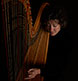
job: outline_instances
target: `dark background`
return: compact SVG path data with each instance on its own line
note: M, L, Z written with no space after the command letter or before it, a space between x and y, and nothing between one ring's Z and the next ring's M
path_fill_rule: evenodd
M77 76L78 78L77 73L78 75L78 27L77 22L78 24L77 13L77 5L78 5L76 1L77 0L71 1L73 0L32 0L34 1L30 0L32 13L33 20L33 24L34 23L39 9L41 5L43 2L47 2L54 3L55 2L59 4L64 6L67 10L69 20L68 24L69 22L68 27L69 25L68 29L67 29L71 36L73 40L72 45L73 45L72 47L73 49L71 50L72 52L71 56L72 54L72 68L71 66L72 70L71 75L68 74L68 80L65 81L75 81L76 80L77 81L78 80Z
M78 22L77 15L77 9L78 11L77 7L78 9L77 5L78 5L76 1L76 0L71 1L73 0L30 0L32 13L33 20L33 24L34 23L39 9L42 3L47 1L51 3L56 2L65 6L67 9L69 17L69 26L68 30L72 37L73 41L73 45L72 54L71 53L72 57L72 72L71 73L73 74L69 75L69 80L67 81L75 81L76 80L77 81L78 80L77 76L78 78L77 73L78 75L78 24L77 26ZM3 57L5 56L1 56L1 55L5 53L5 51L1 49L6 49L4 48L2 43L5 41L1 40L0 40L0 67L3 66L3 68L0 68L0 76L1 77L0 79L0 81L1 81L4 81L5 78L6 80L8 76L7 77L7 72L6 71L8 70L5 69L6 65L6 62L3 60L7 59L5 57L7 56ZM0 38L4 39L1 37L3 37L2 34L3 34L2 29L2 15L0 12L0 21L1 19L0 26ZM0 5L0 9L2 12L1 8L2 10L1 5L1 3ZM5 74L2 74L1 71L2 73L2 69ZM3 76L5 76L3 78L1 76L2 75ZM1 80L1 79L2 78L3 79L3 80Z

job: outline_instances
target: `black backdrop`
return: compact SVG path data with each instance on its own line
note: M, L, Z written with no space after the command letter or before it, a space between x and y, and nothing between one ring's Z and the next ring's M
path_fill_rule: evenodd
M74 0L75 1L69 0L30 0L32 13L33 19L33 24L34 22L36 17L39 9L42 3L46 1L51 2L51 3L56 2L60 4L62 4L67 8L69 15L69 26L68 30L70 33L73 39L73 43L72 58L72 72L71 77L69 74L70 78L69 76L69 81L75 81L76 80L77 81L77 76L78 78L77 74L78 74L77 68L78 70L78 64L77 66L78 62L78 25L76 24L78 24L77 20L78 22L77 17L77 5L78 5L76 1ZM4 43L3 42L5 41L1 40L0 41L0 81L4 81L5 78L6 80L7 81L8 79L7 72L6 71L8 70L5 69L6 65L5 58L7 56L3 56L3 53L5 53L5 48L3 47ZM2 15L0 12L0 21L1 19L0 26L0 38L3 39L2 36L3 38L2 34L3 36L2 27ZM0 5L0 9L2 12L1 8L2 10L1 5L1 3ZM1 80L2 77L3 80Z

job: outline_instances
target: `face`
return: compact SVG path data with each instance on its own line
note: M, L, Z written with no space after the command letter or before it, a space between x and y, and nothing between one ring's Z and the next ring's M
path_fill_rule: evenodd
M52 36L54 36L58 34L58 33L61 29L61 25L60 25L58 20L56 19L54 20L50 20L47 25L47 29L48 27L51 35Z

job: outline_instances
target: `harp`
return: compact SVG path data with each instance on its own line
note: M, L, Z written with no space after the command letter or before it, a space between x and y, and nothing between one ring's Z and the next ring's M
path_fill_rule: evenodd
M26 72L29 68L34 67L44 67L44 66L46 62L47 52L48 48L49 34L49 33L44 31L41 27L40 23L41 16L45 7L49 5L49 3L43 3L40 8L36 19L34 25L32 23L32 15L31 11L30 4L29 0L3 0L1 1L2 5L2 20L4 35L5 44L6 52L6 60L8 72L8 77L9 79L7 80L12 81L27 81L23 79L27 76ZM26 80L29 81L43 81L43 77L40 76L40 75L35 78L31 80Z

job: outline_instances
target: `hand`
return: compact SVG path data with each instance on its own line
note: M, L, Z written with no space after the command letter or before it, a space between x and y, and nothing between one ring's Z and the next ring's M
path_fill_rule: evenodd
M25 79L25 80L29 79L33 79L34 78L39 74L40 74L40 69L34 68L30 69L28 71L28 77L23 79Z

